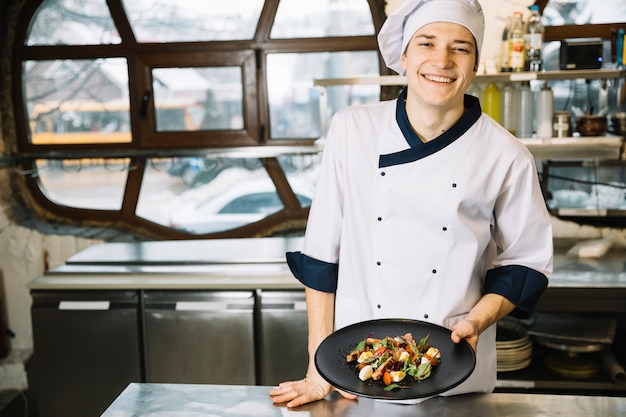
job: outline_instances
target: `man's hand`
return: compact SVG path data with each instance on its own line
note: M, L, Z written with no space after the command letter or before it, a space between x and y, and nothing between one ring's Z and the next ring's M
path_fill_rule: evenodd
M468 342L475 352L477 351L478 337L479 335L477 325L473 320L465 319L456 324L452 327L452 331L451 338L454 343L460 343L460 341L464 339Z
M479 335L487 328L511 312L515 308L514 304L505 298L499 295L490 293L484 295L464 319L459 322L452 327L452 331L451 338L454 343L458 343L463 339L467 340L476 353Z
M309 369L308 376L301 380L284 382L270 391L270 397L274 403L286 403L287 407L295 407L325 398L329 393L335 389L317 373L315 369ZM346 393L338 390L343 397L349 399L357 399L356 395Z

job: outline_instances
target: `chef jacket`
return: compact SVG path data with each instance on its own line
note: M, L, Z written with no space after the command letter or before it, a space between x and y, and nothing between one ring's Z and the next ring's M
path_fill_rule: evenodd
M423 143L410 126L405 107L406 88L396 100L347 107L336 113L327 133L318 181L308 220L302 251L287 253L287 261L293 273L305 286L335 294L335 327L339 328L361 321L385 318L406 318L426 321L449 328L464 318L485 293L495 293L505 297L517 306L512 316L528 318L551 277L553 249L551 223L540 188L534 158L522 143L482 111L476 97L465 95L465 112L455 125L433 140ZM468 380L443 395L493 391L496 380L495 324L479 337L476 366Z

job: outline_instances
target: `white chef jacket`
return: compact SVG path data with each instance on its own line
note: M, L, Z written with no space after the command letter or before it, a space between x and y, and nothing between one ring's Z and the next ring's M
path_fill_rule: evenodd
M539 185L534 158L523 144L483 112L476 97L465 95L465 113L453 127L434 140L423 143L410 127L406 114L403 91L397 100L349 107L338 112L333 119L327 135L316 192L311 207L302 252L287 253L287 260L295 276L307 286L336 294L335 327L339 328L365 320L385 318L408 318L426 321L449 328L465 317L485 292L502 294L518 306L513 315L523 316L531 313L552 272L552 240L551 223ZM495 324L480 335L475 370L467 381L443 395L494 390L496 377Z

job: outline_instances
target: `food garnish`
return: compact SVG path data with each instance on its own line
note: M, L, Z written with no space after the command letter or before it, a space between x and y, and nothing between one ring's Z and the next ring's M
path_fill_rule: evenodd
M354 363L358 371L358 376L363 382L371 379L382 382L386 386L384 390L392 390L398 388L409 388L398 383L404 381L407 375L418 381L424 380L430 376L433 368L441 362L441 354L439 350L429 345L429 334L416 343L411 333L407 333L403 336L392 337L388 336L382 339L368 337L360 342L346 357L348 363Z

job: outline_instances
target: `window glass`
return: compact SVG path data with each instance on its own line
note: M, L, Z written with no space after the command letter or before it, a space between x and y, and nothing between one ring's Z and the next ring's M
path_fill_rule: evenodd
M117 210L121 209L126 179L129 168L129 159L124 158L120 159L41 160L36 161L37 173L47 197L52 201L58 204L70 207L89 209Z
M271 32L271 38L311 38L320 37L343 36L373 35L375 31L371 13L367 0L317 0L313 1L291 0L281 0L279 5Z
M188 0L124 0L124 6L138 42L173 42L253 39L263 5L264 0L230 0L226 1Z
M119 44L121 40L111 16L105 0L45 0L38 10L31 26L27 42L28 45L74 45Z
M379 74L378 54L374 51L361 51L355 52L289 53L267 55L267 77L271 130L271 139L292 138L319 138L321 134L320 107L320 90L313 85L314 79L351 77L364 75L375 76ZM334 114L337 110L352 104L379 101L380 89L377 85L352 85L329 87L322 93L326 94L329 114Z
M243 129L243 104L242 75L240 67L219 67L217 68L160 68L152 70L154 98L156 113L156 126L158 131L239 130Z
M152 160L145 174L136 212L140 216L156 223L196 234L215 232L236 228L259 220L284 208L283 204L278 195L274 184L258 158L206 158L190 157ZM289 181L303 207L309 207L313 195L313 184L306 180Z
M598 24L607 23L624 22L626 18L626 2L620 0L550 0L543 11L542 20L546 25L555 26L577 24Z
M26 105L32 143L37 145L42 144L77 144L122 143L131 141L128 89L128 77L125 59L112 58L108 59L84 60L29 61L24 63Z

